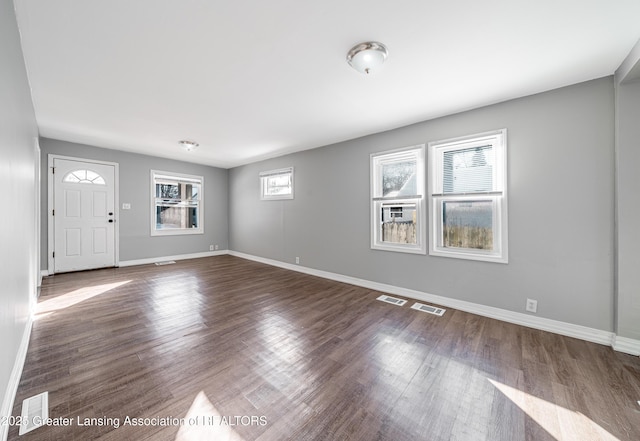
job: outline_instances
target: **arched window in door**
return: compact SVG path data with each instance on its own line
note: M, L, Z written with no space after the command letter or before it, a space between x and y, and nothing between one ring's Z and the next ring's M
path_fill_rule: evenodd
M79 170L75 170L68 173L63 179L64 184L65 183L94 184L99 185L106 185L104 178L98 174L90 170L84 169Z

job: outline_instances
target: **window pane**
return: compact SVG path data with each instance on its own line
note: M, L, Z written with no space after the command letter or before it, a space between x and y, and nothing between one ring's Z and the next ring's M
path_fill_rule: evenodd
M78 183L80 182L80 178L78 178L74 173L70 173L64 177L63 182L70 183Z
M177 183L168 184L170 183L156 183L155 187L156 189L156 197L164 199L180 199L180 189Z
M490 199L482 201L469 201L461 202L445 201L442 203L443 221L443 246L447 247L486 250L493 250L493 203Z
M286 195L291 194L291 189L289 186L283 187L277 187L271 186L273 187L267 187L266 194L266 195L271 196Z
M290 181L288 173L287 175L281 175L271 176L267 178L268 186L271 187L276 187L289 186Z
M405 244L417 244L417 204L406 203L408 204L381 204L381 216L382 220L381 229L381 234L382 242Z
M197 202L186 202L178 204L158 203L156 205L156 228L160 230L163 229L183 229L198 228L198 206Z
M185 187L185 198L188 199L193 199L197 200L200 199L200 185L198 184L183 184Z
M291 178L291 174L289 172L284 174L275 175L263 177L264 181L264 195L268 196L272 196L289 195L292 193Z
M486 191L490 191L494 190L493 176L494 152L492 145L448 151L443 152L443 193L462 193Z
M382 181L383 197L388 197L412 195L418 195L417 186L416 172L417 168L415 159L396 162L388 162L382 164Z
M93 184L106 185L104 179L98 174L92 171L84 169L86 170L77 170L70 172L63 178L63 182L68 183Z

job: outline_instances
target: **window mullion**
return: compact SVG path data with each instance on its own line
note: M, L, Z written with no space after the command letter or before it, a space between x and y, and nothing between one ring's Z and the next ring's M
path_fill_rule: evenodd
M451 193L435 193L431 195L434 197L474 197L495 196L500 196L504 193L501 191L486 191L480 192L473 192Z
M421 195L403 195L400 197L375 197L371 199L374 201L392 201L399 200L412 199L416 199L418 200L423 198L423 196Z

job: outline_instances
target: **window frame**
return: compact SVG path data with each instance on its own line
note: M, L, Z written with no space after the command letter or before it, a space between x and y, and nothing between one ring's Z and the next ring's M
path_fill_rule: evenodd
M204 176L157 170L150 170L150 203L151 207L150 214L150 236L164 236L187 235L204 234L204 191L205 185ZM156 197L156 179L163 178L169 180L175 179L177 183L198 183L200 187L199 197L197 207L197 228L183 228L157 229L156 212L158 199L163 199ZM190 199L180 199L181 201Z
M429 255L454 258L500 263L508 264L508 195L507 175L508 171L507 162L507 129L502 129L460 137L431 142L428 145L429 178L428 183L428 203L430 208L429 225ZM493 250L486 251L481 249L445 247L443 243L444 217L444 203L449 202L482 202L491 200L492 206L492 228ZM457 193L444 193L444 153L489 145L493 147L494 161L492 173L492 189L488 191L477 191Z
M425 143L396 149L370 154L370 231L371 249L425 255L427 247L427 239L425 191L426 187ZM406 205L415 203L417 244L392 243L383 241L381 236L382 228L382 219L380 215L384 205ZM416 163L416 187L418 194L387 197L383 196L382 181L382 166L386 164L415 158Z
M284 168L259 172L260 182L260 200L281 200L294 199L294 167L288 167ZM268 178L274 176L284 176L289 174L290 182L290 193L285 194L271 195L265 193L268 188Z

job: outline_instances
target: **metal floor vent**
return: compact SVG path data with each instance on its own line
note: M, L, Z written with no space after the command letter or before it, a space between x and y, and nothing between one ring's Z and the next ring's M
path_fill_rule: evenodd
M444 309L420 303L416 303L410 307L414 309L432 314L439 316L442 316L445 312L446 310Z
M21 418L23 423L20 427L19 431L19 435L22 435L42 426L47 420L49 415L48 408L48 392L42 392L44 393L25 399L22 404Z
M172 261L168 261L156 262L155 265L157 266L168 265L177 263L175 261L171 260Z
M382 295L377 298L377 300L378 300L399 306L403 306L407 301L402 299L397 298L386 295Z

